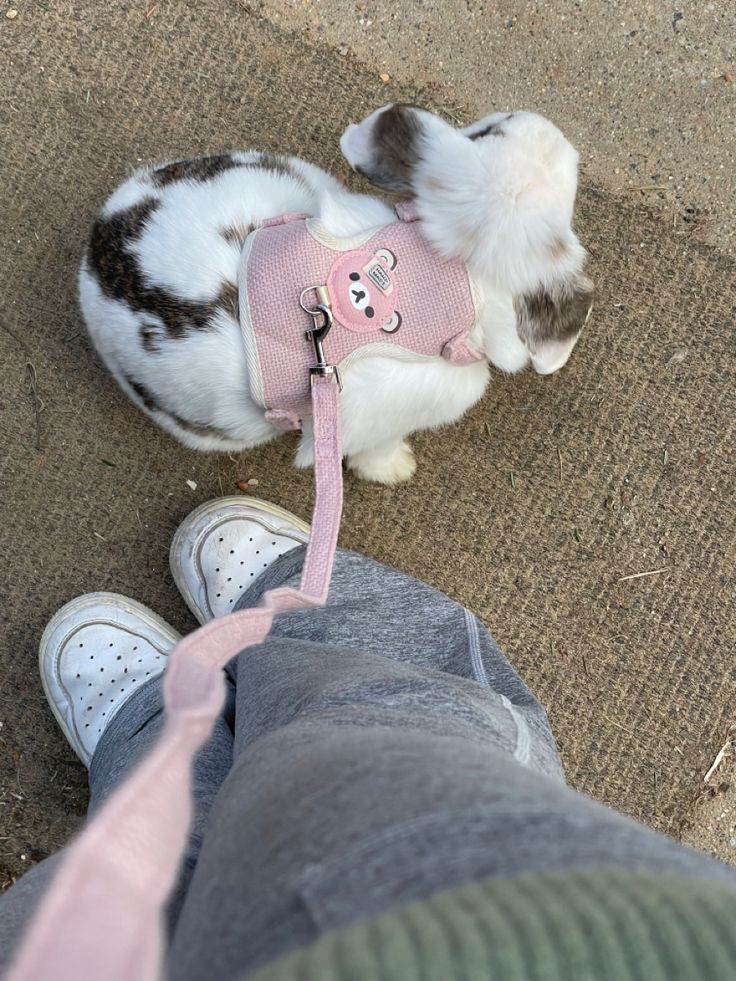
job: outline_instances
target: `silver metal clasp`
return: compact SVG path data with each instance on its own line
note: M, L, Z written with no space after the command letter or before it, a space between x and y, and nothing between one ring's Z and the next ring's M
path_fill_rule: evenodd
M342 391L342 383L338 367L327 362L323 347L323 342L332 327L333 321L332 313L328 303L328 298L324 287L313 287L305 288L300 295L300 306L312 317L313 327L305 333L307 339L312 341L315 349L316 363L310 370L310 379L317 377L330 378L334 379ZM319 301L315 306L311 307L305 303L305 295L311 292L315 293Z

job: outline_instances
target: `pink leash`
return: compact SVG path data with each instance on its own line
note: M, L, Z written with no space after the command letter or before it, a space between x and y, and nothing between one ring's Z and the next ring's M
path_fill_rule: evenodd
M342 464L339 403L339 381L335 369L324 360L320 343L330 327L329 311L321 307L326 323L317 328L317 310L310 312L315 320L314 340L318 363L312 370L312 404L314 420L316 499L312 529L299 590L282 587L265 593L259 607L214 620L181 641L170 655L163 685L166 724L157 745L110 798L69 847L64 860L27 931L7 979L13 981L152 981L162 978L164 955L164 905L175 884L192 817L192 762L197 751L209 737L225 699L223 666L240 651L267 638L275 614L326 603L339 530L342 505Z

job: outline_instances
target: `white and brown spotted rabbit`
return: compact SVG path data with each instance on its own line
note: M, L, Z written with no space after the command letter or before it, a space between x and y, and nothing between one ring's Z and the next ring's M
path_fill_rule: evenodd
M488 362L509 373L531 364L539 373L551 373L566 363L592 306L592 285L583 273L586 254L571 228L577 181L577 154L557 128L543 117L525 112L491 115L461 130L429 113L403 105L388 105L346 131L340 145L349 163L376 186L412 200L422 237L442 260L462 262L467 272L476 312L468 340L483 357L468 364L456 364L441 356L395 359L373 350L345 370L342 409L343 448L348 464L364 478L390 484L410 477L416 467L406 436L458 420L483 394L489 379ZM96 349L126 394L152 419L186 445L201 450L236 451L262 444L282 432L252 396L239 316L238 270L247 236L261 222L289 212L315 216L328 234L342 240L397 221L395 212L378 198L350 193L329 174L299 159L258 152L237 152L150 167L136 172L111 195L94 225L79 276L81 307ZM295 460L300 467L312 463L312 437L307 421Z

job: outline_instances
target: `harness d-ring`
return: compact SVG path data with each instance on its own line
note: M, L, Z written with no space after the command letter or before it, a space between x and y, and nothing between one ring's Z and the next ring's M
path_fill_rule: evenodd
M313 317L319 312L321 307L330 307L330 298L327 289L324 285L314 285L305 288L301 291L299 301L303 310ZM304 298L309 293L314 293L317 298L318 304L315 308L307 306Z

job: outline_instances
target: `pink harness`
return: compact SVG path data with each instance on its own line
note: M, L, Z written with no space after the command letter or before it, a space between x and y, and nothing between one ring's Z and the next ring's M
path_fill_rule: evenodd
M244 246L239 276L240 316L253 400L267 410L267 417L282 428L296 429L311 411L308 377L314 351L304 343L303 309L314 315L319 310L330 325L322 339L324 358L347 380L351 367L364 357L377 356L416 361L441 356L458 365L483 360L484 355L472 348L468 339L477 315L467 273L462 263L441 261L422 236L409 208L397 208L401 220L349 239L332 237L316 219L291 214L267 221L249 236Z
M282 587L266 593L259 606L212 621L181 641L169 656L163 687L166 723L158 743L73 841L28 930L7 979L13 981L156 981L162 976L164 953L164 904L175 883L192 815L191 783L193 757L210 735L225 700L223 666L241 650L264 640L277 613L326 603L338 535L342 503L339 366L349 376L350 363L369 352L416 358L443 355L460 364L481 358L466 343L474 312L466 273L433 257L417 232L400 222L371 233L354 248L318 239L309 222L284 219L269 222L248 238L242 268L248 298L241 298L241 316L250 369L256 371L253 395L278 421L290 427L310 411L314 419L316 499L311 533L299 590ZM461 316L460 330L445 327L445 311L454 307ZM300 273L290 260L296 252L308 261ZM433 309L432 296L443 295L442 311ZM305 341L306 311L314 321ZM304 299L312 292L317 305L309 306Z

